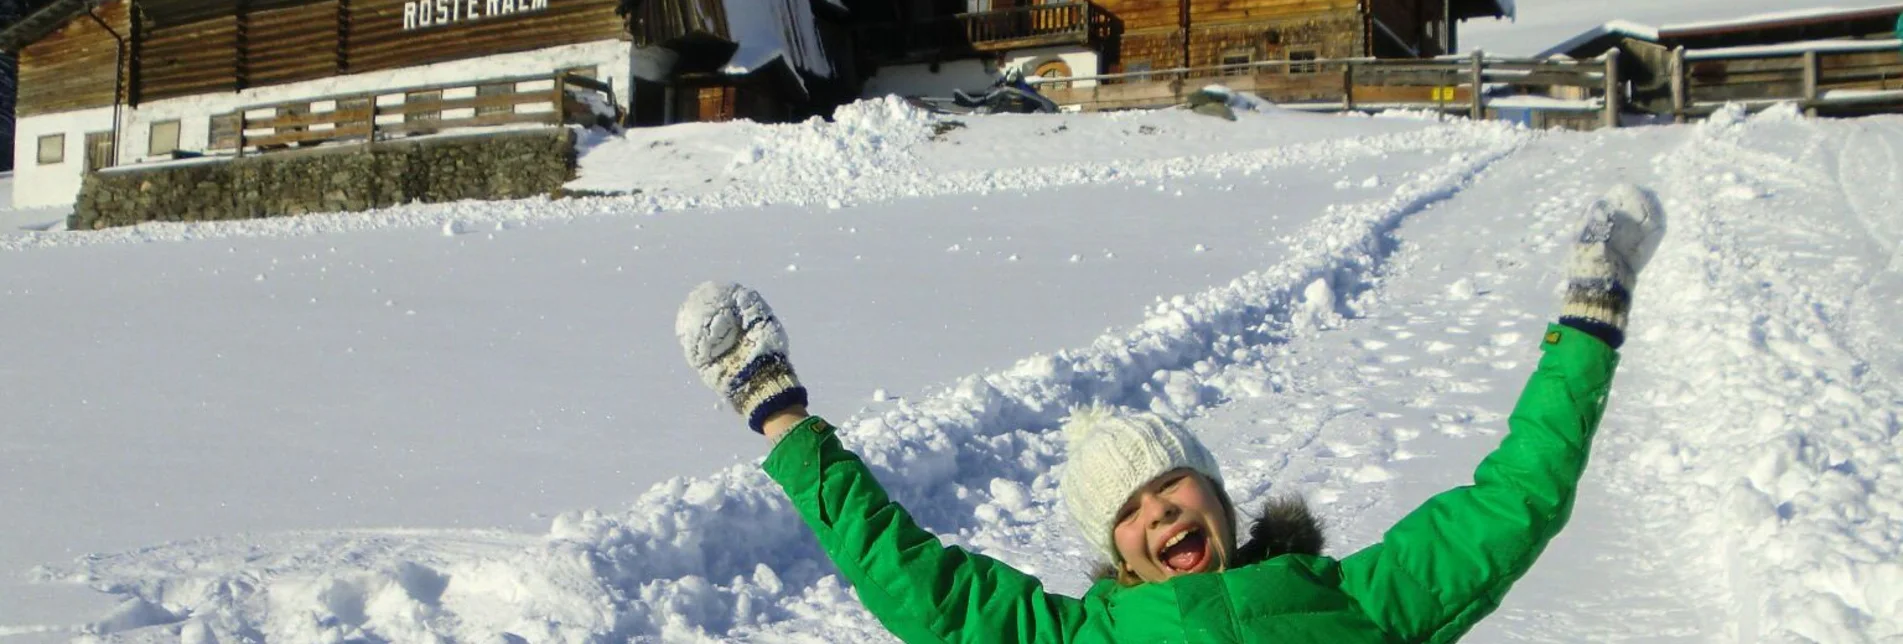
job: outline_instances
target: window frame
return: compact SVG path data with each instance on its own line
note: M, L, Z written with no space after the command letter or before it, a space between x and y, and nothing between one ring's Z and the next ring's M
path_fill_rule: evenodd
M1222 69L1220 73L1224 76L1238 76L1251 74L1254 70L1248 66L1255 62L1257 53L1255 47L1234 47L1223 50L1219 59L1219 65ZM1243 62L1231 62L1236 58L1241 58Z
M160 121L153 121L148 128L148 145L147 156L171 155L179 150L182 140L182 122L179 118ZM163 126L171 126L169 147L163 150L159 150L160 131Z
M65 133L56 133L39 135L36 140L37 150L37 165L56 165L65 163L66 150ZM47 144L49 140L57 142L54 149L55 155L50 161L48 158L48 149Z
M1290 63L1287 68L1290 75L1310 75L1319 73L1320 65L1316 61L1320 60L1320 51L1313 48L1293 48L1286 51L1286 58Z

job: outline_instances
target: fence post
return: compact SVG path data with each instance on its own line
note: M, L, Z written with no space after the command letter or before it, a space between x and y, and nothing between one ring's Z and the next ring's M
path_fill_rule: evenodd
M1470 118L1477 121L1486 118L1483 100L1484 88L1484 51L1476 49L1472 54L1472 66L1471 73L1472 86L1470 112Z
M1344 62L1343 83L1344 96L1343 100L1344 106L1344 112L1351 112L1355 111L1354 89L1354 68L1355 62Z
M566 94L565 90L567 71L557 71L553 77L553 93L551 97L552 105L555 113L551 120L553 125L563 125L566 121Z
M1803 58L1803 96L1806 116L1814 118L1818 115L1817 103L1820 98L1819 82L1820 70L1819 53L1815 50L1804 51Z
M1688 121L1686 112L1689 102L1689 93L1688 72L1686 68L1685 49L1682 45L1673 49L1670 63L1672 108L1675 123L1683 124Z
M1607 128L1618 128L1623 99L1621 90L1622 84L1619 74L1618 64L1620 53L1619 49L1615 48L1608 51L1605 56L1604 90L1605 100L1603 126Z
M241 107L237 109L236 118L236 156L241 159L244 155L246 140L245 132L246 126L246 109Z

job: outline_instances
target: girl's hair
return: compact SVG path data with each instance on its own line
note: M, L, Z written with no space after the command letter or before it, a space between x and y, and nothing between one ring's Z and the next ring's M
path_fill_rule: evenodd
M1323 528L1300 496L1291 495L1273 498L1265 502L1259 515L1253 522L1244 542L1243 535L1237 534L1240 545L1227 564L1228 569L1239 568L1289 554L1319 556L1326 544ZM1092 580L1114 579L1122 586L1133 586L1145 583L1126 567L1115 561L1100 564L1093 572ZM1239 522L1234 505L1225 490L1218 489L1219 498L1229 514L1233 534Z

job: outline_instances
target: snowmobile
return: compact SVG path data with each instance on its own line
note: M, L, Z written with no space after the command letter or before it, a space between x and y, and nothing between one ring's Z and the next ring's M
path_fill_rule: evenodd
M1058 105L1042 95L1026 81L1022 71L1015 69L1008 69L997 78L990 87L975 95L955 88L949 105L941 98L919 98L917 102L934 111L945 113L964 113L981 114L1004 113L1055 113L1059 111Z

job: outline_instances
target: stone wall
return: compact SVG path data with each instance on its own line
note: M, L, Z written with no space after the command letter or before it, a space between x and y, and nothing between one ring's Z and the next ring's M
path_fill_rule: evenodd
M86 175L68 228L88 230L156 221L205 221L268 217L323 212L360 211L412 202L509 199L554 194L576 175L575 131L559 128L380 142L371 146L344 146L277 152L244 157L179 161L158 166L111 169Z

